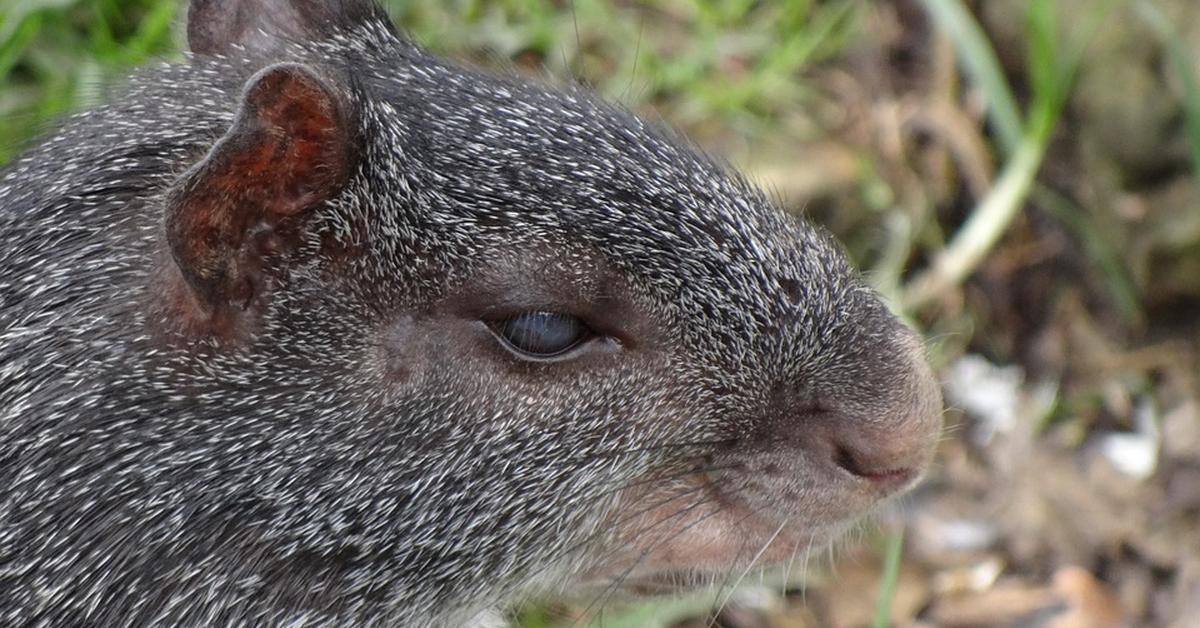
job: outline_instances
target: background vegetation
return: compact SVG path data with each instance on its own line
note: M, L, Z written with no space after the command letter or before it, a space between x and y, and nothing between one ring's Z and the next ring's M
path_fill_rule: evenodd
M917 495L881 518L883 533L869 533L784 584L750 585L604 613L606 626L1044 625L1048 626L1191 625L1200 617L1200 345L1200 99L1195 72L1200 46L1200 6L1189 0L894 0L642 0L391 0L393 16L415 39L442 53L567 81L573 76L650 117L663 118L744 169L792 209L834 230L873 280L931 339L951 410L938 466ZM5 0L0 8L0 165L66 113L96 102L133 66L181 58L179 0ZM521 620L528 627L586 622L569 603L525 610Z

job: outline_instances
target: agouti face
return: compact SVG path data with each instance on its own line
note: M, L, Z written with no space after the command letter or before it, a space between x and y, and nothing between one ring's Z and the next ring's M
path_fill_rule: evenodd
M918 340L861 280L827 236L782 214L742 180L626 113L576 91L563 95L513 80L486 79L420 63L421 73L400 69L370 102L386 102L365 118L386 121L371 137L401 139L421 152L393 158L381 171L411 176L416 161L438 174L406 178L416 200L404 199L393 214L423 225L417 237L405 239L403 227L366 227L387 251L420 250L379 276L408 274L403 264L420 255L448 262L419 276L443 281L427 292L405 294L401 325L390 330L385 360L412 379L393 378L410 395L453 390L460 407L486 425L501 417L519 443L522 430L561 432L547 486L525 488L525 506L538 494L554 520L581 528L555 539L572 539L586 567L578 569L580 579L644 579L780 561L830 538L882 500L911 486L929 463L940 426L941 397ZM423 387L421 376L449 372L456 380ZM519 477L529 477L517 460L496 461ZM548 485L570 492L566 503ZM405 60L380 65L405 68ZM382 145L367 154L388 154Z
M397 37L380 9L360 0L195 0L189 18L190 63L150 71L107 110L82 116L0 182L0 210L24 213L0 224L0 239L41 265L2 254L0 357L21 367L0 369L0 502L0 574L0 624L36 617L54 625L169 624L462 625L476 612L534 590L591 582L641 582L780 561L827 540L882 500L909 487L928 465L940 423L940 396L916 336L893 317L825 235L774 210L759 192L683 143L578 89L555 91L513 78L491 77L438 60Z
M686 227L642 234L639 271L617 256L623 247L588 240L582 217L554 243L533 241L518 224L497 231L496 242L473 257L461 281L446 286L445 294L412 309L388 329L380 360L390 382L405 396L452 393L461 421L479 420L479 431L500 420L514 444L534 433L557 434L546 451L526 451L508 459L478 454L486 468L508 470L514 479L534 475L523 463L551 464L544 486L525 485L512 502L548 514L557 524L581 526L571 535L557 528L548 544L570 538L584 550L576 577L587 582L612 579L640 583L779 562L827 541L884 499L911 486L929 462L940 425L940 395L917 340L846 267L830 243L807 228L780 218L763 241L745 233L742 252L680 245ZM696 217L704 233L738 226L739 216L719 206ZM654 214L658 207L639 206L629 211ZM528 530L546 522L524 518Z
M510 245L483 252L461 284L389 329L380 361L397 390L413 396L452 390L463 420L479 419L479 429L498 420L512 430L506 437L519 444L527 433L556 433L549 461L533 450L503 460L479 454L486 466L528 478L527 457L552 466L544 486L525 486L513 502L533 506L559 523L576 521L589 536L565 535L585 549L579 581L622 580L629 585L708 574L779 562L827 541L882 500L911 486L928 464L940 425L940 396L915 335L887 312L876 296L848 274L808 274L808 299L788 281L755 293L730 291L729 277L767 284L780 272L800 277L812 268L728 257L723 274L691 278L689 292L723 296L745 313L749 328L713 320L714 311L663 286L682 286L685 273L664 263L650 276L616 271L621 265L586 245L535 245L513 232ZM779 245L801 252L813 236L806 228L781 222ZM658 254L674 262L677 240L664 234ZM548 543L563 539L561 528ZM576 519L590 510L594 519Z

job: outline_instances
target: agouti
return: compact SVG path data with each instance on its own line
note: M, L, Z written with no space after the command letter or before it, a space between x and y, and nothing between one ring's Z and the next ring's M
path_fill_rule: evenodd
M579 89L555 90L511 76L490 76L432 56L397 35L383 11L364 0L201 0L188 13L189 62L148 68L115 101L76 117L0 174L0 624L7 626L462 626L522 595L573 586L683 579L780 561L829 539L882 500L909 487L928 464L940 426L941 398L916 336L892 315L826 235L781 213L742 179L669 134Z

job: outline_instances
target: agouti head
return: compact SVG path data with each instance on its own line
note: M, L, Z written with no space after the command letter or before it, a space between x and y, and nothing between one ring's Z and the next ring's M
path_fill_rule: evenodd
M69 387L34 383L4 398L3 490L23 501L0 529L0 550L57 589L34 597L31 576L0 577L19 603L53 617L291 621L301 619L453 623L518 594L575 583L644 582L773 563L827 541L882 500L911 486L929 463L940 424L941 398L916 336L893 316L825 234L776 210L758 191L682 141L577 88L554 90L518 78L489 76L430 56L396 35L381 10L363 1L196 0L189 14L190 64L148 71L107 112L81 118L34 161L60 149L63 186L42 186L40 221L85 221L102 252L57 243L40 257L63 260L28 273L59 292L93 290L94 300L24 300L21 308L58 311L74 331L43 343L102 343L85 383L105 393L80 401ZM16 437L90 435L84 447L17 455ZM19 164L0 185L0 207L13 198L31 187ZM110 138L105 146L66 149L72 135ZM87 196L71 189L74 169L88 170ZM14 416L31 399L64 406ZM52 506L43 484L76 497ZM84 197L103 211L71 210Z

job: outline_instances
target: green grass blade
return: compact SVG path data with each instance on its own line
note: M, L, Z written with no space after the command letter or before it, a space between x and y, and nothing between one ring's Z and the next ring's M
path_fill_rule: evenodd
M173 2L157 2L139 25L136 33L125 46L123 61L129 64L142 64L157 50L165 48L172 35L171 31L176 15L177 5Z
M1200 86L1197 79L1191 54L1166 15L1152 3L1146 0L1138 0L1135 5L1136 11L1151 27L1157 33L1164 43L1172 68L1181 84L1183 93L1186 131L1191 153L1193 172L1200 178Z
M1086 42L1064 59L1058 56L1059 47L1053 40L1058 36L1053 2L1048 0L1033 0L1030 6L1029 23L1031 42L1031 63L1045 67L1033 68L1034 98L1027 116L1028 123L997 180L947 246L937 255L931 267L913 279L904 289L903 301L907 308L917 308L936 298L950 287L960 284L977 267L1014 219L1030 194L1053 132L1067 100ZM986 42L952 35L956 45L990 49ZM1103 15L1086 24L1083 34L1089 41ZM927 6L950 6L954 0L921 0ZM960 56L967 58L976 53L960 48ZM961 10L967 21L971 19L958 3L953 3L957 10Z
M1138 291L1129 271L1118 252L1117 245L1099 229L1094 219L1064 196L1044 186L1037 186L1033 193L1035 201L1052 217L1057 220L1082 243L1088 259L1094 261L1098 270L1105 279L1103 286L1109 293L1123 320L1131 324L1138 324L1145 317Z
M883 569L879 598L877 602L876 612L873 624L873 628L889 628L890 622L891 610L898 582L901 560L903 553L904 537L902 529L897 529L886 536L885 561Z
M961 283L980 263L1022 207L1029 193L1045 153L1046 139L1030 135L1021 142L1012 158L1007 162L1000 176L944 250L937 255L931 267L913 279L905 288L903 300L906 309L915 309L933 300L950 288Z
M989 105L989 116L994 126L999 142L1006 153L1011 155L1016 152L1023 135L1023 125L1016 99L1000 67L999 61L984 32L959 0L921 0L921 4L939 27L951 37L964 67L973 80L983 91Z
M1028 67L1033 88L1036 93L1050 94L1058 90L1057 84L1058 72L1057 37L1053 5L1045 0L1032 0L1027 15L1027 28L1029 39Z
M7 38L0 43L0 79L5 79L20 59L25 50L41 30L41 14L33 14L28 16L7 33Z

